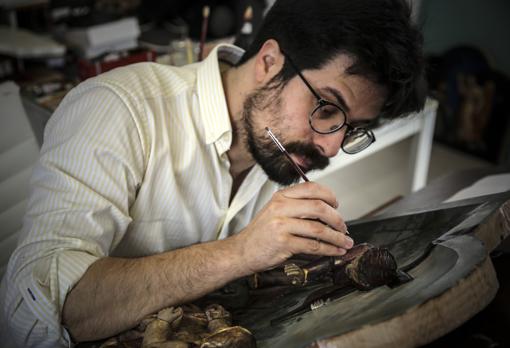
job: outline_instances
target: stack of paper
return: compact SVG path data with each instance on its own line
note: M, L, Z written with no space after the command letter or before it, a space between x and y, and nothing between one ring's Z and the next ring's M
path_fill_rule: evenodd
M24 29L11 28L3 26L0 26L0 54L21 58L55 57L59 57L65 55L65 47L52 39L32 32Z
M498 193L508 191L510 190L510 173L505 173L501 174L487 176L479 180L470 186L463 189L458 192L446 200L445 202L450 202L486 195Z
M135 48L137 47L137 39L140 34L140 30L138 22L136 18L131 17L115 21L83 28L69 30L65 35L65 39L68 45L78 51L81 56L88 59L94 58L105 53Z

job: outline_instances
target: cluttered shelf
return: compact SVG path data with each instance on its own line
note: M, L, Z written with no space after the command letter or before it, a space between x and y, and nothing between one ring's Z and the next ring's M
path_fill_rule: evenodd
M248 45L256 27L261 20L266 5L264 1L215 2L208 6L181 1L164 4L154 4L148 1L110 1L106 0L82 1L13 1L0 2L0 82L12 80L19 86L23 104L39 145L41 145L45 124L67 92L83 80L121 66L147 61L178 66L202 60L214 46L221 42L233 43L242 47Z
M176 1L166 4L155 4L151 2L130 0L120 1L97 0L91 1L13 1L0 2L0 81L13 80L21 87L21 93L37 108L47 109L51 113L69 89L86 79L117 67L144 61L151 61L178 66L199 61L219 42L235 43L239 46L247 45L256 26L260 21L266 5L264 1L215 2L210 6L181 1Z

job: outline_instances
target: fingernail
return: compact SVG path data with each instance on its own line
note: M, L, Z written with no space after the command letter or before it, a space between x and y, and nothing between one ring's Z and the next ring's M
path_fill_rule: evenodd
M345 236L346 240L348 243L346 243L350 246L348 247L352 247L354 244L354 243L353 239L347 236Z
M345 249L339 248L338 249L338 254L341 255L345 255L347 251Z
M350 235L350 234L347 228L345 230L345 234Z

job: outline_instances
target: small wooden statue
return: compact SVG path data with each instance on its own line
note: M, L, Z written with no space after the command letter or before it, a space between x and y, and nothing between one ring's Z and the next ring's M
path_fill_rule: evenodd
M395 259L387 249L375 247L369 244L363 243L355 246L344 255L335 257L322 257L312 260L303 260L298 258L290 261L272 270L254 274L247 279L251 289L255 289L281 285L302 286L309 284L330 281L337 285L353 286L361 290L367 290L390 283L397 275L397 265Z

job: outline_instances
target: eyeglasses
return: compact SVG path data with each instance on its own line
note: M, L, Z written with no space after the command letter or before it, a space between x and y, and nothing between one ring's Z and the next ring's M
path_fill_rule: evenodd
M347 115L343 108L339 105L324 99L315 91L288 55L284 53L284 55L292 67L307 87L317 100L317 105L310 114L309 119L310 128L320 134L331 134L338 131L343 127L347 127L341 146L342 150L348 154L355 154L365 149L372 144L376 140L372 131L361 127L354 127L347 123Z

